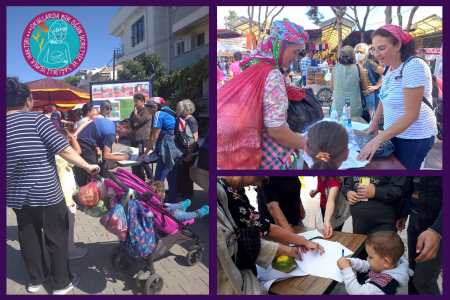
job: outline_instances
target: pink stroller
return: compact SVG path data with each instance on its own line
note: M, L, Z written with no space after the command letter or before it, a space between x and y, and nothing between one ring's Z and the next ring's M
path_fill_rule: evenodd
M157 245L156 249L152 254L138 260L145 265L147 269L145 272L141 270L136 277L136 283L137 287L144 290L144 294L158 294L161 290L163 286L163 278L154 272L153 261L168 252L174 244L181 244L182 242L195 239L195 244L191 246L186 258L188 265L195 266L201 261L203 248L199 236L188 227L195 220L190 220L182 222L176 219L171 212L165 210L157 197L156 193L143 181L133 174L122 169L117 169L117 172L107 172L112 180L105 180L104 182L107 188L112 188L118 196L123 196L128 189L132 189L136 192L136 196L143 206L151 211L155 217L155 221L160 238L157 238ZM125 251L123 242L120 242L119 246L113 250L111 258L112 262L119 271L124 271L135 261Z

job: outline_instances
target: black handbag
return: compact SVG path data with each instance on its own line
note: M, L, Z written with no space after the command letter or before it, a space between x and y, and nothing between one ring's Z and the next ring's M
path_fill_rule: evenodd
M288 116L287 121L291 130L295 132L301 132L324 118L322 107L319 101L314 94L313 90L310 88L305 88L306 97L300 101L293 100L289 100Z
M371 118L369 113L366 108L366 101L363 93L361 77L359 65L356 65L357 67L359 78L360 91L362 107L362 113L361 117L368 123L370 123Z
M395 146L393 144L389 139L381 144L379 148L375 153L373 157L376 158L385 158L392 154L395 150ZM378 135L372 135L372 136L364 134L357 134L356 133L355 138L362 150L366 145L367 143L377 136Z

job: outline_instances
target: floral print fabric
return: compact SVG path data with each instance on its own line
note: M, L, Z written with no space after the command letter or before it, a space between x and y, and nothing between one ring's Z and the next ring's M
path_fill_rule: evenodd
M259 228L261 237L264 237L268 232L270 227L270 223L268 219L258 213L255 209L250 203L246 195L244 189L237 191L232 188L224 178L218 178L217 181L224 189L226 193L228 200L228 208L235 223L238 228L246 228L250 227L255 228Z
M289 104L286 91L285 80L283 76L279 70L272 70L267 77L264 89L263 108L263 123L264 127L278 127L284 125L288 126L287 123L287 112Z

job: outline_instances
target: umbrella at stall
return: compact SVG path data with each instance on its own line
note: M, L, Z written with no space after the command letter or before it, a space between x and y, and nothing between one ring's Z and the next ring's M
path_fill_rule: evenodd
M90 103L90 94L86 91L71 85L49 77L39 80L27 82L25 83L32 92L33 99L36 104L36 106L53 105L57 106L62 109L69 109L74 108L76 104L85 103Z

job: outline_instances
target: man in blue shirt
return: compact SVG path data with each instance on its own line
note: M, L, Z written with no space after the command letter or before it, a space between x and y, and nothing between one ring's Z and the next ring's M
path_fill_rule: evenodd
M102 166L99 174L104 178L108 178L107 172L108 171L105 166L106 161L113 161L128 160L132 157L128 154L120 155L115 155L111 154L112 146L115 141L116 133L120 136L126 136L132 131L132 121L128 119L119 122L115 125L111 120L104 118L98 118L91 122L84 122L78 131L77 140L82 151L80 156L86 160L89 164L97 164L97 147L102 151ZM91 178L87 172L83 169L75 167L74 171L76 182L80 187L85 185L89 182Z
M311 65L311 50L307 50L306 52L306 56L302 58L301 62L302 78L302 82L306 87L307 77L307 67L310 67Z

